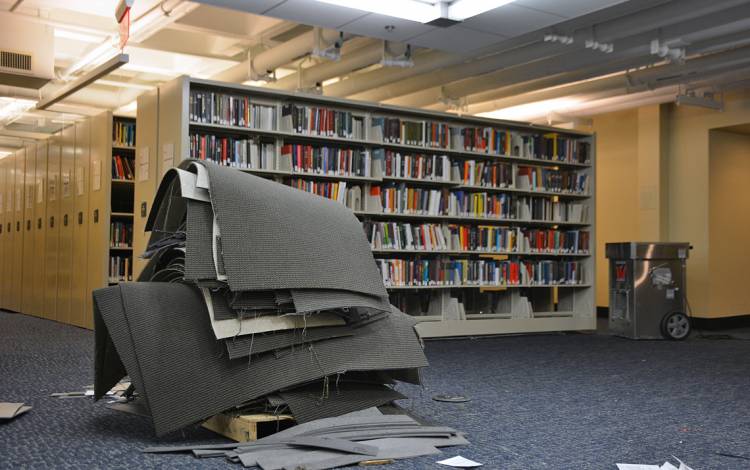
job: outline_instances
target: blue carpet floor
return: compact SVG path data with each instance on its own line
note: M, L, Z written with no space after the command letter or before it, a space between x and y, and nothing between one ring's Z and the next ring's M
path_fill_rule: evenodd
M400 404L429 419L467 432L472 446L446 449L444 458L459 454L483 463L487 469L615 469L615 462L662 464L671 454L681 458L695 469L750 469L750 461L720 456L716 452L750 455L750 341L692 339L685 342L637 342L601 335L561 334L427 342L427 352L431 367L424 373L425 387L400 387L411 399ZM85 330L27 316L0 312L0 401L23 401L35 407L30 413L0 426L0 468L242 468L219 459L197 460L189 456L142 455L138 449L152 444L222 441L208 431L196 427L156 440L147 419L114 411L88 398L58 399L47 396L53 392L80 390L93 382L93 333ZM403 461L384 468L391 470L437 468L435 457ZM432 401L431 396L441 393L464 393L473 399L467 404L449 404Z

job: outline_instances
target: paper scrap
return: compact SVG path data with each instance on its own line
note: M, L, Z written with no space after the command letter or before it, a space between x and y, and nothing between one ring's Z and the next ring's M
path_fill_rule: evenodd
M681 460L673 455L672 457L679 462L680 465L678 470L693 470L692 468L687 465Z
M639 464L616 463L618 470L660 470L660 466L657 465Z
M436 462L439 464L459 468L472 468L484 465L461 456L457 456L451 458Z
M660 470L678 470L678 468L673 465L669 462L665 462L660 468Z

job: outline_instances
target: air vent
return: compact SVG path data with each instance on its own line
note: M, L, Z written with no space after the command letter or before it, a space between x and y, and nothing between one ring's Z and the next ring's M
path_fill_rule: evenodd
M23 54L7 51L0 51L0 67L26 71L31 71L32 67L31 62L32 56L27 54Z

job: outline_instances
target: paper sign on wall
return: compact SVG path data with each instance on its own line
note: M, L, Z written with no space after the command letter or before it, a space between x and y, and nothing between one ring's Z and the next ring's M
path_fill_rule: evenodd
M37 179L36 190L36 203L38 204L42 204L43 200L44 179L41 177Z
M162 167L161 176L163 176L169 169L173 167L174 163L174 143L167 143L163 145L162 154Z
M101 188L101 160L93 160L92 163L92 191L99 191Z
M81 196L85 194L85 175L83 167L76 167L76 192L77 196Z
M137 174L138 172L138 181L147 181L149 178L149 165L150 167L149 158L149 147L145 146L140 149L138 157Z
M70 197L71 193L70 188L70 172L71 171L67 170L62 173L62 197L65 198Z
M50 202L55 201L56 199L56 191L57 175L53 175L50 179L49 177L48 186L48 197Z

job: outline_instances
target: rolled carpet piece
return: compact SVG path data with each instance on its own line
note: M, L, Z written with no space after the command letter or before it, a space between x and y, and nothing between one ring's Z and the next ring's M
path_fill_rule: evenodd
M415 331L413 319L401 313L391 313L385 318L356 329L354 335L313 343L303 348L296 348L283 355L264 354L249 362L228 360L223 341L217 341L212 332L207 312L198 288L182 284L152 283L127 283L95 291L94 298L108 330L122 332L111 337L119 355L130 359L123 362L137 389L147 399L157 436L200 421L237 405L282 389L332 376L342 371L386 370L425 367L427 363ZM113 307L110 300L120 291L122 309Z

